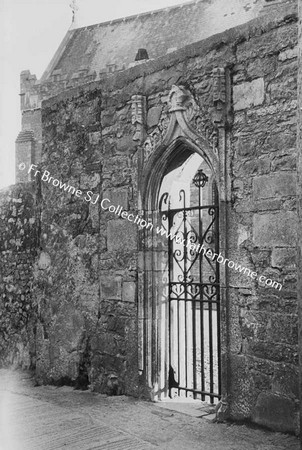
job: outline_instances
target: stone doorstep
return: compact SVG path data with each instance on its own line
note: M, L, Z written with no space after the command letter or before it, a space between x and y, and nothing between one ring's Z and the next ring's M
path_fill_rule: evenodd
M263 8L268 8L272 6L280 5L284 4L284 1L282 0L266 0L266 2L263 6Z
M181 413L197 418L205 418L210 421L214 420L216 417L215 409L217 405L211 405L207 403L196 400L191 400L187 399L183 400L175 399L168 399L154 402L157 407Z

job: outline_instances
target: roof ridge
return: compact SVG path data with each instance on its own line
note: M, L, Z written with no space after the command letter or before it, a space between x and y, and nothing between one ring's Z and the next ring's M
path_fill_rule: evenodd
M169 11L173 9L182 8L186 6L187 6L204 2L208 1L206 0L192 0L180 4L158 9L145 12L131 15L98 23L93 24L80 27L74 29L75 31L80 30L92 28L100 26L113 24L130 20L145 16L151 15L165 11Z

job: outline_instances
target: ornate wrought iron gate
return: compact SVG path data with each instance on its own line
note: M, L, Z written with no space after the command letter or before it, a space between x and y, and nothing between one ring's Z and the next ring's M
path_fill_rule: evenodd
M171 196L168 192L163 194L160 201L161 222L169 234L168 256L169 260L169 295L168 300L169 344L169 397L180 396L209 401L213 404L220 396L220 308L219 285L219 263L209 254L219 253L218 216L218 197L215 182L209 179L205 173L200 169L196 174L189 189L179 191L177 200L171 203Z

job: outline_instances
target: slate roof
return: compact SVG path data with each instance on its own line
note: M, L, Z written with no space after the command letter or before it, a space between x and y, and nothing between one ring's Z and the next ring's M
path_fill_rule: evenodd
M134 63L136 54L139 48L146 48L150 59L155 59L177 49L201 40L212 35L246 22L258 16L263 6L264 0L199 0L172 7L81 28L69 30L55 55L42 77L40 81L44 82L51 77L59 77L61 81L91 74L94 79L98 78L100 73L126 69Z

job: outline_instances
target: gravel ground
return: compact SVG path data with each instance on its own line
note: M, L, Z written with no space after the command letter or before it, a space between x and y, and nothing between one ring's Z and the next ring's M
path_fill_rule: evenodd
M34 381L30 374L16 371L0 370L0 450L9 450L133 450L163 449L172 450L282 450L299 450L299 441L295 437L234 424L217 424L210 421L210 415L199 418L161 407L156 404L127 397L109 397L87 391L76 391L69 387L58 388L51 386L34 387Z

